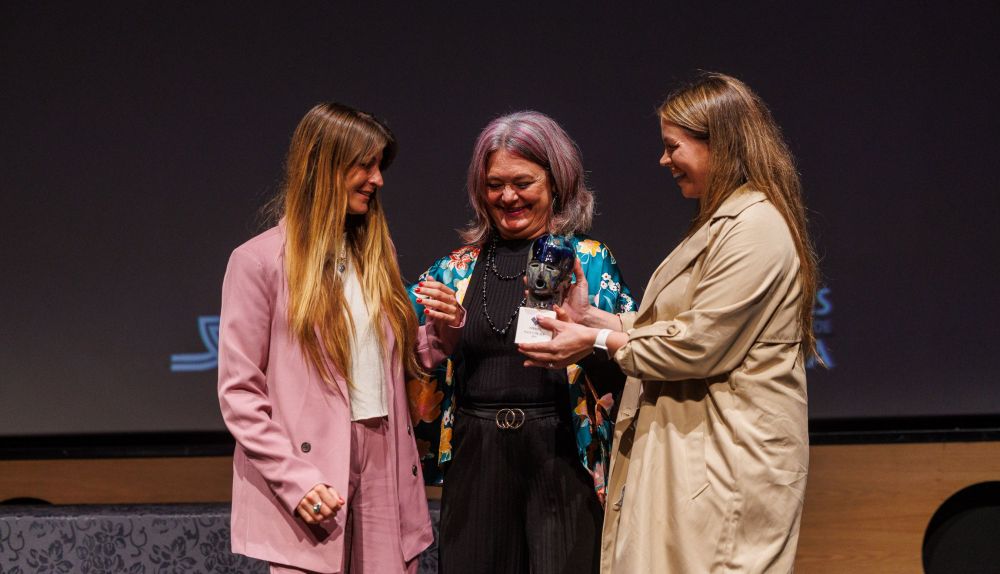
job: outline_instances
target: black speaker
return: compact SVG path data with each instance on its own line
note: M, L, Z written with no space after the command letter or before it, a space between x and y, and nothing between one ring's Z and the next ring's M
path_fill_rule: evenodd
M948 498L934 514L926 529L922 549L923 565L926 574L1000 574L1000 482L992 481L968 486Z

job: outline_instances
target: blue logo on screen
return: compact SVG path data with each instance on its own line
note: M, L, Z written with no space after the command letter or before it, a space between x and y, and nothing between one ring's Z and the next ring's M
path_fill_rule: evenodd
M813 331L816 338L817 353L829 369L835 368L835 362L827 344L827 339L833 335L833 324L832 319L833 305L831 299L831 288L822 286L817 292L815 304L813 311ZM806 365L808 369L815 366L817 362L814 358L810 357Z
M198 328L199 334L206 351L201 353L177 354L171 355L171 372L186 372L207 371L216 369L218 364L218 349L220 320L220 316L198 316Z
M206 350L202 353L180 354L171 354L171 372L186 372L209 371L217 368L220 316L198 316L199 334ZM813 330L816 337L817 352L829 370L836 365L826 341L833 334L831 288L823 287L818 290L813 311ZM805 367L810 368L816 367L816 359L809 358Z

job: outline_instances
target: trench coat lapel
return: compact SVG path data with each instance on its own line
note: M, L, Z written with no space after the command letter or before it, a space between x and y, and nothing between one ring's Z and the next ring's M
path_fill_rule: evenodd
M636 319L637 323L641 322L654 306L656 295L678 275L685 269L704 251L708 244L709 230L710 224L706 223L693 234L683 241L661 264L653 274L645 290Z
M646 288L636 319L637 323L642 322L653 307L658 293L675 278L692 264L708 246L710 239L710 226L717 219L736 216L752 204L766 200L766 196L761 192L749 190L744 185L731 194L712 216L710 220L680 244L661 264L654 272Z

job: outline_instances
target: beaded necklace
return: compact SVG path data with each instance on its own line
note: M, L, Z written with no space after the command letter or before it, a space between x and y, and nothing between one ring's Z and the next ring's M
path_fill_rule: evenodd
M526 303L526 297L522 297L521 301L515 308L513 312L502 329L498 328L489 314L487 307L487 285L490 273L496 276L498 280L505 281L516 280L523 276L526 271L522 270L516 274L508 276L499 272L496 265L496 248L497 240L495 234L492 239L485 259L486 271L483 276L481 293L482 295L482 311L492 331L501 337L505 336L514 319L518 314L520 307Z

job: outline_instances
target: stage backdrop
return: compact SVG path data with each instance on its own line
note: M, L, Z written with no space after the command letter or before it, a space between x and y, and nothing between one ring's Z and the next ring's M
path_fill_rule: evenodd
M657 162L662 151L654 108L674 81L701 69L724 71L744 79L769 103L798 159L825 281L816 307L817 327L830 368L809 371L812 418L1000 414L1000 393L996 389L998 192L995 163L1000 156L995 28L1000 22L996 2L964 2L945 10L933 3L661 2L641 6L600 3L406 3L388 10L371 3L3 2L0 10L0 186L4 211L0 302L0 437L73 433L220 430L215 367L221 280L231 250L261 230L258 210L279 188L284 153L297 120L316 102L335 98L385 117L402 144L382 192L404 273L412 280L437 257L460 244L455 231L469 219L462 184L472 144L479 130L497 114L531 108L554 116L579 143L599 207L593 234L610 245L632 289L641 293L651 272L682 236L694 210Z

